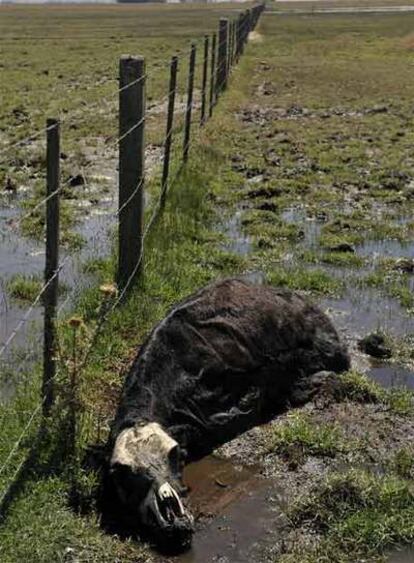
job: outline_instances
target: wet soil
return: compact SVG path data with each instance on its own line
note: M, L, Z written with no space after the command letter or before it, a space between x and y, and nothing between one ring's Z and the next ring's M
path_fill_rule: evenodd
M71 188L74 193L65 201L78 220L72 231L81 237L83 244L80 250L74 251L64 246L60 250L61 262L70 256L59 276L60 282L65 288L59 299L59 316L63 315L73 307L81 291L93 283L93 276L84 273L84 265L88 260L108 257L111 253L117 221L116 213L117 203L117 168L115 154L107 148L104 139L99 139L94 150L82 145L82 150L87 163L87 172L80 166L79 171L80 184ZM2 195L0 202L0 346L8 339L24 316L30 304L13 299L8 293L7 282L16 274L33 275L43 280L45 262L45 247L43 241L22 236L18 222L22 212L22 205L31 189L27 186L21 186L16 192ZM39 357L40 353L43 311L40 300L22 327L16 334L11 344L0 359L0 373L8 372L17 355L30 352L23 366L26 370ZM162 147L148 145L146 152L146 168L149 175L159 162L162 154ZM9 379L3 384L0 380L0 399L13 396L11 390L13 386Z
M211 455L186 467L184 474L184 482L190 489L188 503L196 519L196 532L191 549L183 554L166 560L181 563L203 563L219 561L223 563L248 563L262 560L260 555L266 547L271 547L275 535L283 522L281 507L284 502L282 489L272 480L263 477L258 466L241 465L220 457Z

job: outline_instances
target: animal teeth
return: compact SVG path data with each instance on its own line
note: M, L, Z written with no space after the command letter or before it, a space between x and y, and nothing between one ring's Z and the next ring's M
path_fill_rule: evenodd
M160 486L160 487L158 491L159 497L163 500L176 497L175 492L169 483L168 484L167 482Z

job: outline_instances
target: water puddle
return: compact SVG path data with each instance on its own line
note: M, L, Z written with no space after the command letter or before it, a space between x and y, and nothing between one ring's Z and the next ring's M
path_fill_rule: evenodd
M414 389L414 372L408 369L399 366L387 365L384 364L373 367L367 372L367 376L374 380L377 383L386 388L401 388Z
M210 455L199 461L190 464L185 468L183 476L184 483L190 489L189 500L195 517L215 515L219 513L230 503L258 483L260 479L257 475L257 467L247 467L239 465L235 465L230 461Z
M333 318L336 328L355 337L361 337L370 332L381 330L396 336L401 336L414 333L414 316L410 316L405 309L401 307L397 301L391 298L381 295L373 289L359 289L355 291L351 288L344 296L338 299L330 298L324 298L320 300L320 305Z
M244 280L245 282L257 285L264 285L266 282L266 277L265 273L259 270L256 271L248 272L241 275L240 279Z
M414 258L414 241L406 242L400 242L399 240L367 240L361 245L359 245L355 248L358 254L364 257L392 257L399 258L397 257Z
M41 299L26 318L30 303L17 301L10 296L7 285L8 281L16 274L33 275L43 280L45 261L45 252L44 243L22 237L17 229L13 224L13 220L19 216L19 206L0 207L0 346L11 337L14 337L0 359L0 401L11 400L16 387L24 375L28 373L33 362L37 362L41 355L43 310ZM61 286L65 288L59 299L59 316L70 310L82 290L93 282L93 277L83 274L83 266L88 259L108 256L111 250L112 233L111 229L115 222L109 219L115 204L112 198L108 198L87 212L85 219L73 230L84 238L85 244L80 251L72 253L59 275ZM61 248L61 263L67 256L67 251ZM26 319L18 331L13 335L16 328ZM14 376L8 376L12 372Z
M282 521L281 511L277 507L282 505L282 491L277 489L274 483L257 475L257 468L240 466L214 456L209 456L200 461L189 465L184 472L184 480L191 490L188 500L196 518L204 518L199 525L194 537L191 550L170 560L179 563L190 563L226 562L248 563L261 560L256 554L272 544Z
M318 242L321 232L323 221L318 220L316 217L308 217L305 208L296 206L285 209L281 214L281 217L284 222L291 224L300 225L303 230L304 234L301 244L307 248L314 248L318 246Z
M223 233L229 240L223 245L223 249L229 252L239 255L246 255L252 250L252 244L250 238L242 232L241 215L241 211L238 211L230 218L223 223Z

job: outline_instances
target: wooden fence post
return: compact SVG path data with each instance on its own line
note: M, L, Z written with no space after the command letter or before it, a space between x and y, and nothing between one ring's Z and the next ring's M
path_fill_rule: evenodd
M209 111L209 116L211 117L213 113L213 109L215 100L215 92L216 62L216 43L217 37L215 32L212 37L211 60L210 83L210 88Z
M167 121L163 164L161 200L161 205L164 205L168 186L169 169L172 138L172 132L174 113L176 89L177 77L178 58L174 55L171 60L170 71L170 75L168 99L168 106Z
M206 34L204 41L204 46L203 69L202 79L201 100L201 114L200 121L201 125L204 125L206 121L206 104L207 82L208 65L209 43L209 38Z
M185 129L183 149L183 162L186 163L188 159L189 147L190 143L191 123L192 111L193 99L194 77L195 70L196 48L195 44L192 44L191 47L189 67L188 83L187 102L185 122Z
M231 60L231 65L232 67L234 63L235 47L236 28L236 24L235 20L233 20L231 26L231 31L232 29L231 36L231 57L230 62Z
M246 14L246 42L248 41L248 37L250 32L252 29L252 13L250 9L247 9Z
M218 96L222 91L226 89L227 83L227 61L228 39L228 18L220 18L219 26L218 43L218 53L217 76L216 92Z
M119 256L117 282L121 290L131 283L142 270L144 191L144 165L145 149L144 145L145 103L145 62L143 57L133 57L125 54L120 60L119 121Z
M228 46L226 56L226 74L227 82L229 77L231 64L231 50L232 30L232 24L230 20L228 23L228 39L227 44Z
M57 119L47 119L47 187L46 216L46 249L45 272L45 282L46 288L43 295L44 309L44 351L42 393L42 408L44 416L48 416L54 401L54 379L56 375L56 356L57 352L56 317L57 312L59 276L58 272L59 264L59 242L60 202L59 192L60 178L60 125Z
M246 35L246 12L245 10L242 14L242 18L241 25L242 28L241 33L241 56L244 52L244 48Z
M243 17L243 13L240 13L237 22L237 47L236 51L237 55L237 61L238 61L242 52L242 37Z

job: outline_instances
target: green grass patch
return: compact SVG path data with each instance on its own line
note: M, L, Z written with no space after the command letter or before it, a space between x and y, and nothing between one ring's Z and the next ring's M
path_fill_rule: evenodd
M341 267L358 268L363 267L365 263L365 259L357 254L350 252L324 252L320 253L309 250L302 253L300 257L305 262L316 264L320 263Z
M414 396L411 390L400 388L385 389L376 383L367 376L356 371L350 371L342 375L341 374L342 390L343 397L352 401L364 403L368 402L381 403L387 407L393 414L404 415L412 415L414 406Z
M6 285L9 295L14 299L27 302L33 302L42 287L43 283L41 276L33 275L16 274L7 281Z
M322 535L309 560L316 561L355 561L361 558L377 557L395 545L408 543L414 541L414 496L409 482L394 475L380 476L364 471L353 470L345 473L331 475L326 482L296 504L291 511L292 522L296 525L309 525Z
M407 309L414 309L414 296L410 286L411 279L409 275L398 272L384 272L383 267L378 270L359 279L357 285L364 287L381 288L386 295L396 299L400 302L401 306Z
M317 294L332 295L337 295L341 292L342 286L341 281L335 278L325 271L321 269L317 269L309 270L305 268L299 267L282 268L281 266L275 266L272 270L267 273L267 280L269 284L279 287L286 287L293 290L299 290L306 291Z
M322 231L321 235L318 241L322 249L330 250L343 244L349 244L353 246L357 245L362 244L364 240L364 236L362 234L355 232L342 233L340 235Z
M308 415L300 412L292 412L283 423L272 426L266 436L267 446L268 450L279 454L286 458L291 462L293 459L297 463L299 459L309 456L334 457L339 452L343 452L348 450L349 444L345 440L341 428L336 423L321 423L315 424Z
M28 303L33 302L38 295L44 283L43 278L39 275L34 275L16 274L6 281L6 287L10 297L18 301ZM63 283L59 283L59 294L62 295L67 291L67 287Z
M413 479L414 475L414 450L412 446L408 445L400 448L396 451L390 463L391 469L393 471L402 478L407 479Z

